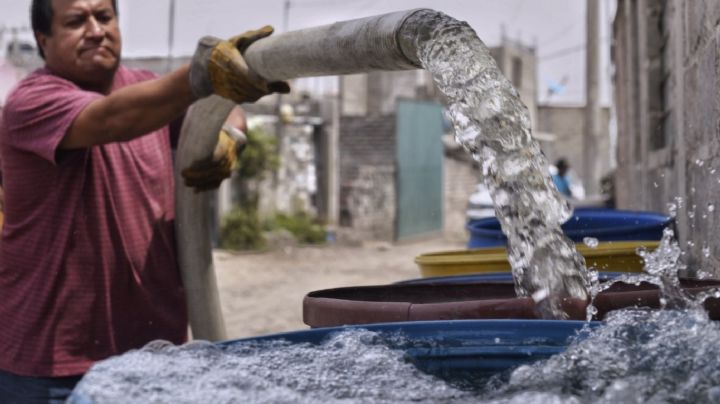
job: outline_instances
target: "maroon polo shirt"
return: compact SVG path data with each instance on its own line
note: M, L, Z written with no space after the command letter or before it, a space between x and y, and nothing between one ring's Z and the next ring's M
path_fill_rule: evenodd
M2 166L6 219L0 243L0 369L21 375L36 376L62 376L82 374L96 361L139 347L154 339L165 339L178 344L186 341L187 323L186 305L175 253L173 179L169 128L165 127L128 142L115 143L75 150L60 150L58 146L74 119L88 104L103 95L81 89L71 82L40 69L21 81L8 97L0 125L0 159ZM131 84L155 78L152 73L119 67L112 91Z

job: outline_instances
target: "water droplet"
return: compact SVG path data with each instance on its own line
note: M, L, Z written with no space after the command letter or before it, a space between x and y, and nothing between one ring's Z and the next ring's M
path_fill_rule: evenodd
M696 165L700 167L702 167L704 165L704 161L703 161L699 159L698 158L695 162Z
M710 251L710 247L706 246L704 248L703 246L702 252L704 257L709 258L711 253Z
M659 186L657 182L653 182L654 188L658 188Z
M583 239L583 243L590 248L592 248L594 249L598 247L599 243L599 242L597 238L590 237L586 237L584 238Z
M541 301L547 298L549 294L549 293L548 289L543 288L538 290L534 293L532 294L532 298L536 303Z
M714 212L715 208L714 204L713 203L709 203L707 206L707 211L710 213Z

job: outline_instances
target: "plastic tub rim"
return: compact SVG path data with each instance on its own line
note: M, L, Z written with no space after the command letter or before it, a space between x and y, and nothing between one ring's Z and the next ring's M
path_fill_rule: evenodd
M650 223L630 225L606 227L601 227L589 229L570 229L563 232L570 237L578 235L591 230L596 238L613 234L630 232L635 233L666 227L672 222L672 218L668 216L653 212L620 211L624 214L642 216L642 219L662 219L662 223ZM488 223L498 223L498 219L494 217L488 217L490 218L474 219L472 223L467 223L465 227L468 231L475 235L498 240L505 240L506 238L501 230L491 230L483 228L476 228L476 226L481 226ZM570 222L574 218L572 217L562 225ZM587 218L592 218L592 215L588 215Z
M508 258L505 247L482 247L473 249L442 251L423 254L416 257L414 261L417 264L425 264L468 263L468 257L473 257L472 262L488 263L501 262L506 262ZM592 248L582 245L576 245L583 250L581 254L586 258L592 258L614 254L628 254L633 253L638 248L644 247L650 249L655 249L659 246L660 242L656 240L641 240L637 241L612 241L599 243L603 247ZM503 251L502 253L493 250ZM629 251L632 247L633 251Z
M222 346L245 342L255 342L279 340L294 341L291 337L299 334L308 335L326 335L323 340L332 334L350 330L367 330L373 332L391 332L404 331L401 329L412 328L423 329L423 328L442 325L443 327L437 327L437 331L446 330L449 326L452 330L461 329L473 325L499 328L500 326L520 328L535 328L540 325L561 328L571 328L575 326L579 332L585 326L595 327L601 325L603 321L565 320L520 319L459 319L455 320L434 320L387 322L311 328L302 330L283 332L216 342Z

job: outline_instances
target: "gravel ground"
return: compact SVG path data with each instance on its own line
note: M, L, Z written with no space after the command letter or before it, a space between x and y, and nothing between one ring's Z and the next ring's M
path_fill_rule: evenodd
M439 239L407 244L370 243L361 246L287 247L279 250L262 253L238 253L219 250L213 251L221 299L228 335L232 339L286 331L300 330L309 328L302 322L302 298L310 291L336 287L385 284L420 277L419 269L413 261L416 256L424 253L465 248L462 243Z

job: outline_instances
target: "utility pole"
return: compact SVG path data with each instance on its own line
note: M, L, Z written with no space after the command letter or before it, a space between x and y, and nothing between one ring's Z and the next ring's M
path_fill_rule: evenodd
M588 194L592 195L598 192L597 165L597 141L600 135L599 79L599 66L600 62L599 45L599 28L600 6L599 0L587 0L587 18L586 29L587 33L586 46L586 96L585 127L583 139L583 169L584 185Z
M326 142L327 192L327 215L326 219L327 237L327 242L335 242L336 240L340 214L340 177L339 150L340 125L342 109L343 82L342 77L338 76L338 87L337 94L332 98L331 126L328 132L328 141Z
M175 18L175 0L170 0L169 6L168 33L168 45L166 67L166 71L169 72L172 70L172 50L174 42Z
M285 127L286 123L283 120L282 112L283 98L282 94L275 94L276 100L275 111L277 119L275 127L276 135L276 152L279 157L280 165L275 171L273 176L275 193L275 211L279 210L284 204L280 202L279 194L285 189L283 185L286 177L285 172L286 169L284 159L285 146L284 148ZM284 0L283 11L282 33L287 32L289 24L289 16L291 4L290 0Z
M291 4L291 0L285 0L284 4L283 17L283 32L287 32L289 28L289 16Z

